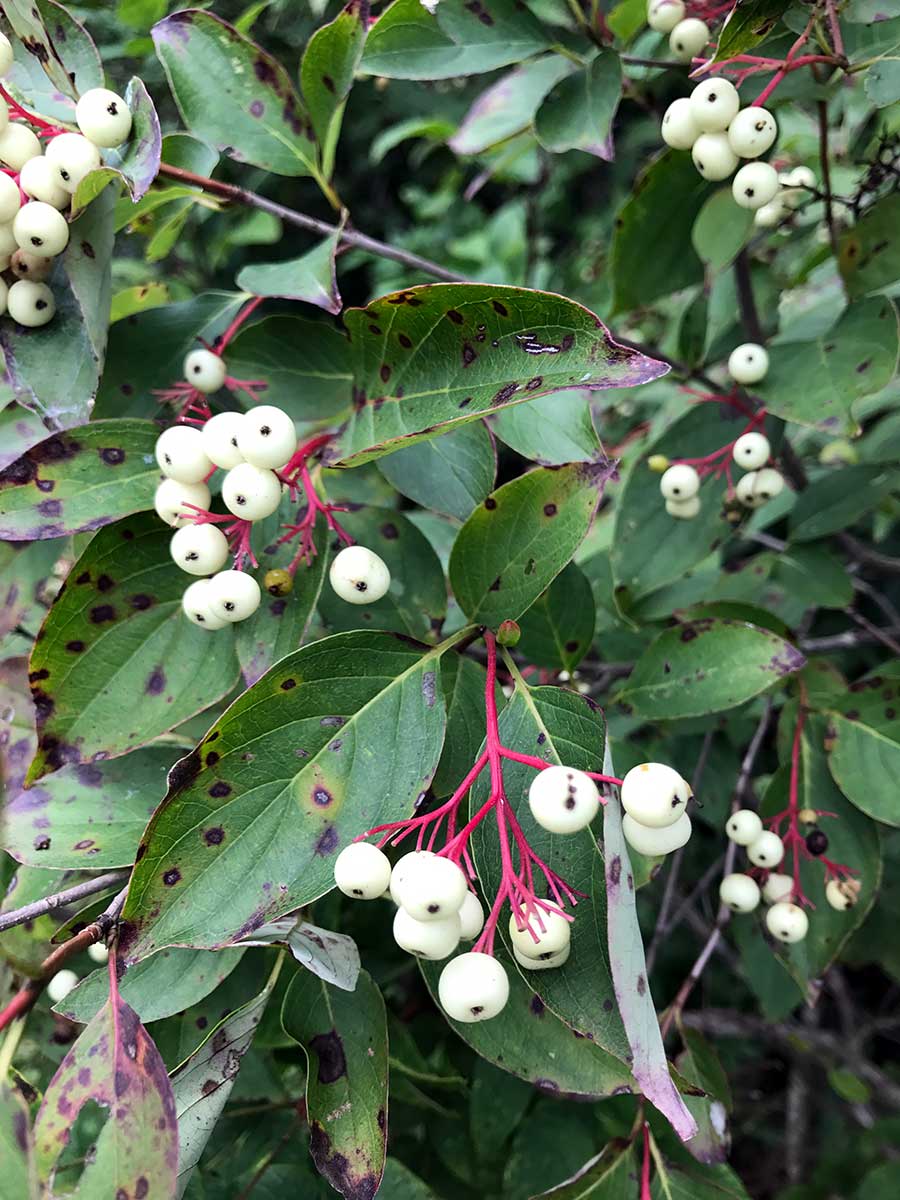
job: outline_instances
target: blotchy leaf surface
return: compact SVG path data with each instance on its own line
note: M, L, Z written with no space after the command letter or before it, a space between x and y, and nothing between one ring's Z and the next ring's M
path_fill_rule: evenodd
M78 188L72 202L72 212L78 214L95 199L112 178L119 178L127 189L132 201L136 201L143 197L157 177L161 157L162 139L158 115L146 87L139 78L135 77L129 81L124 97L132 115L132 130L128 141L118 148L104 151L104 166L88 175Z
M333 21L317 30L309 40L302 59L300 77L302 92L318 142L333 154L344 106L353 84L354 76L362 54L370 19L370 0L350 0Z
M406 815L433 775L444 734L444 706L438 676L441 647L429 650L408 639L386 633L358 632L325 639L283 658L227 710L196 749L170 772L168 795L149 826L125 906L125 955L133 961L169 944L211 948L244 937L266 923L316 898L333 886L334 859L344 844L374 825Z
M384 1171L387 1135L388 1069L388 1044L385 1006L380 991L365 971L360 974L354 993L338 990L305 972L297 972L289 985L282 1007L282 1023L286 1032L303 1046L308 1062L306 1098L310 1132L310 1151L318 1171L348 1200L375 1197Z
M3 13L16 37L12 40L16 61L7 78L30 102L33 109L48 117L65 121L73 121L75 99L89 89L103 85L104 79L100 57L87 31L62 5L50 0L8 0L3 6Z
M188 622L180 607L186 579L173 565L169 551L170 533L153 512L134 516L105 529L92 540L73 567L66 588L58 595L43 625L32 654L30 677L40 744L27 778L30 783L63 765L119 756L148 742L226 695L238 680L232 628L209 633Z
M349 309L345 315L354 358L354 412L328 452L331 464L366 461L436 432L544 394L570 388L595 389L636 386L666 374L667 365L615 343L595 314L562 296L521 288L480 284L430 284L380 297L363 309Z
M3 1188L6 1196L23 1200L38 1200L39 1195L34 1166L34 1151L32 1133L30 1127L28 1108L23 1098L17 1090L4 1081L0 1085L0 1160L3 1164Z
M151 507L159 473L153 450L160 430L149 421L110 420L94 422L44 439L0 473L0 537L13 541L30 541L95 530L135 511Z
M355 990L360 971L359 951L353 939L343 934L320 928L292 917L288 917L267 924L242 940L241 945L258 945L285 944L297 961L319 979L340 989L351 992Z

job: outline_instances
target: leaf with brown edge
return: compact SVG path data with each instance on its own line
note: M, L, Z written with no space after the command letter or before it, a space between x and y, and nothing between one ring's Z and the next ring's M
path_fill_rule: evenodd
M327 452L329 465L362 463L483 416L549 393L575 388L599 389L637 386L667 373L668 365L615 342L597 316L579 304L556 294L516 287L481 284L429 284L379 297L364 308L347 309L344 320L350 336L354 368L354 410Z
M360 973L355 992L341 991L301 970L292 979L282 1006L283 1029L303 1047L308 1061L306 1101L310 1130L310 1151L317 1169L346 1200L370 1200L378 1190L384 1169L387 1137L388 1068L388 1045L386 1012L381 992L365 971Z
M110 995L106 1004L83 1031L56 1071L45 1093L34 1127L36 1161L39 1179L50 1193L56 1166L67 1145L72 1127L83 1106L92 1101L107 1110L109 1115L79 1181L79 1195L126 1195L144 1200L170 1200L175 1191L178 1157L178 1134L174 1098L162 1057L132 1008L119 998L114 955L109 960Z

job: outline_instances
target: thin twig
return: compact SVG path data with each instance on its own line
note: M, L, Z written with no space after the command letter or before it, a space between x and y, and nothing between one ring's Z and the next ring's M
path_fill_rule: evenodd
M852 620L895 655L900 657L900 644L887 632L875 625L852 608L847 608L847 613Z
M734 268L735 280L742 325L746 334L751 341L762 344L764 340L764 334L752 288L749 259L746 250L742 250L735 259Z
M848 631L840 634L825 636L814 638L800 639L797 643L798 647L804 655L829 653L835 651L854 649L860 646L874 644L882 640L871 633L865 632ZM879 630L880 634L886 633L900 635L900 627L893 627L887 630Z
M828 136L828 105L826 100L819 100L817 104L819 136L819 155L823 187L825 211L825 219L833 254L837 259L839 251L837 232L834 215L830 170Z
M48 914L61 907L74 904L127 879L130 872L120 870L97 876L72 887L33 902L19 909L0 915L0 933L24 923Z

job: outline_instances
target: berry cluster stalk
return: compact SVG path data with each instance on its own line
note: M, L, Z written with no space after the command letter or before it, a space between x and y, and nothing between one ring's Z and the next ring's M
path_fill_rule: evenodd
M348 545L353 543L353 539L335 518L334 513L349 511L348 506L332 504L321 499L317 492L309 470L309 460L332 440L332 435L325 433L317 436L300 445L285 467L277 473L279 479L288 487L291 500L296 501L303 495L306 505L304 513L299 522L284 527L287 531L277 542L282 544L299 538L299 546L294 558L286 569L293 576L302 560L308 566L317 552L314 542L314 531L317 515L322 513L329 529L336 534L339 540Z

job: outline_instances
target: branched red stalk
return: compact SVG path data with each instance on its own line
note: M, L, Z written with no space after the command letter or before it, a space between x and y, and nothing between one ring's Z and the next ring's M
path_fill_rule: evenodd
M690 465L694 467L701 478L711 475L717 479L725 477L729 485L729 491L733 490L731 471L733 449L739 437L754 430L758 426L764 423L768 412L763 407L751 416L738 437L707 455L695 458L675 458L672 463ZM699 396L699 400L722 399L717 397Z
M234 517L231 513L217 514L185 501L182 506L182 510L189 510L186 515L192 524L200 525L208 523L224 525L223 532L228 540L230 550L234 557L235 570L242 570L245 560L249 560L255 568L259 566L251 545L252 522Z
M27 110L8 92L0 82L0 95L6 102L9 108L9 114L10 118L22 120L35 127L38 131L38 137L51 138L63 133L69 132L66 128L58 126Z
M308 467L309 459L331 441L332 434L321 434L302 444L282 470L277 473L279 478L289 489L291 500L296 502L302 495L306 505L304 513L299 522L284 527L287 531L277 542L281 544L300 538L297 552L287 569L293 576L302 560L308 566L317 552L314 542L314 531L317 515L323 514L328 528L345 544L351 544L353 539L335 518L334 513L350 511L347 506L332 504L321 499L317 492Z

